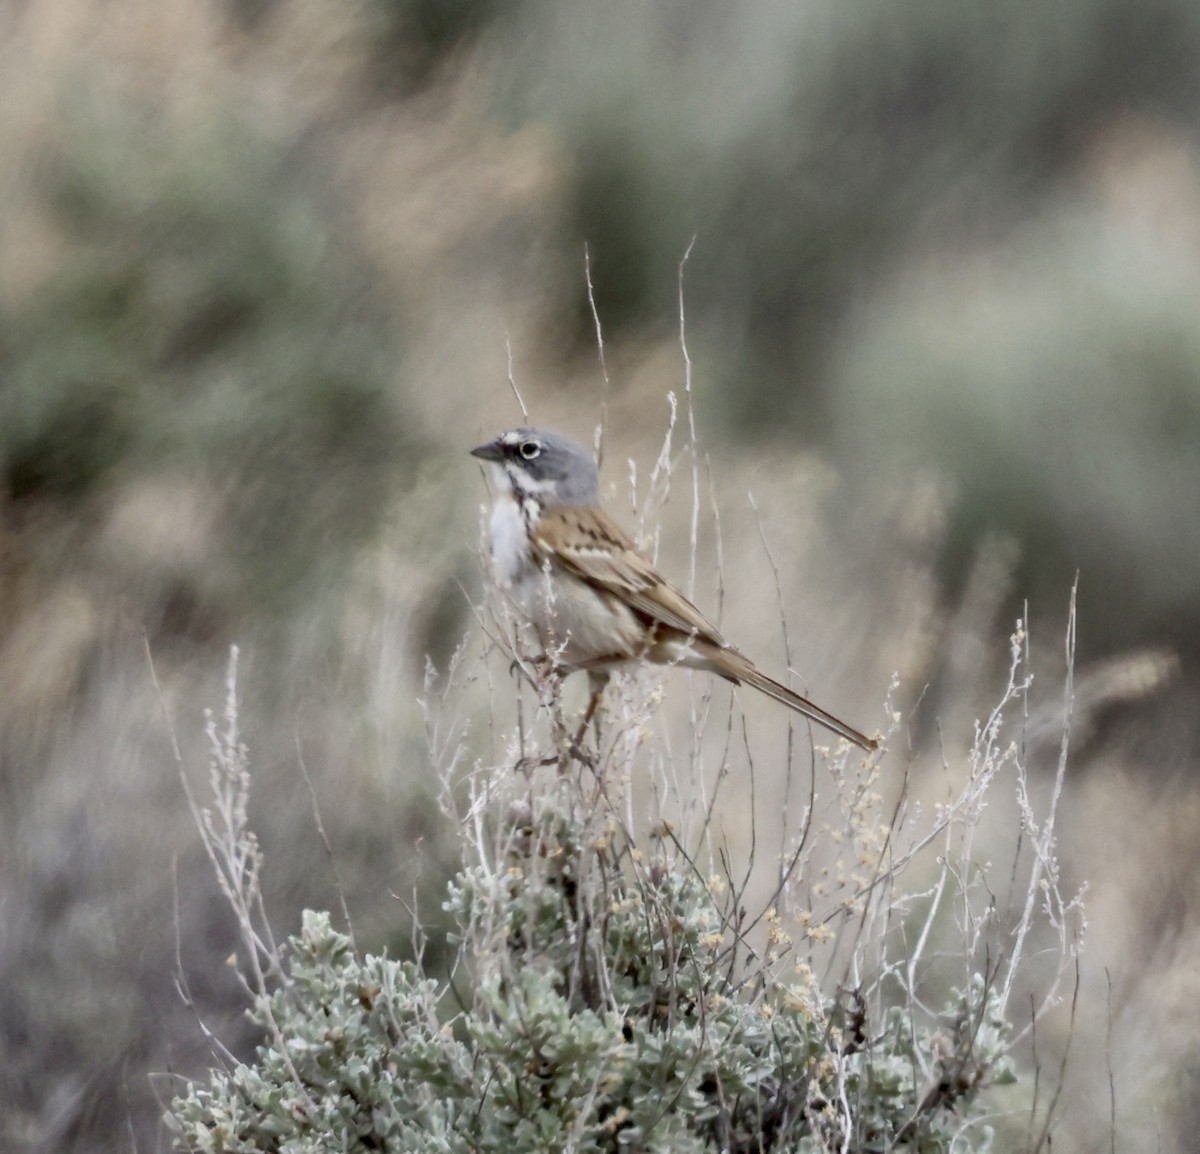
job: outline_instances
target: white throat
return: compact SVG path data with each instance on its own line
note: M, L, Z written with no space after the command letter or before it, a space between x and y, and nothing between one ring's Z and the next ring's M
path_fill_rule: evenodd
M529 535L529 522L536 522L547 485L536 481L519 469L499 463L489 463L495 499L489 523L491 554L494 577L498 584L511 589L529 574L531 562Z

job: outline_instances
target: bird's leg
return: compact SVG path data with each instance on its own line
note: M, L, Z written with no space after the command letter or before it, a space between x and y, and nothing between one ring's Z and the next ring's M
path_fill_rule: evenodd
M519 654L512 659L509 668L509 674L524 679L537 693L540 706L550 710L559 744L565 739L565 727L561 715L561 687L568 671L558 664L549 652L524 655ZM560 763L563 755L555 753L536 760L522 755L516 763L516 770L527 773L533 769Z
M609 679L609 674L606 670L596 669L587 669L591 694L579 726L568 748L573 756L596 771L596 756L587 750L583 744L588 729L597 715L602 695ZM600 745L599 730L597 725L596 747L598 755Z
M595 771L597 759L583 744L588 730L597 716L603 692L609 680L610 658L566 668L556 663L551 655L547 654L535 663L538 678L536 683L546 695L542 703L551 707L555 728L568 754ZM591 694L579 726L572 737L567 737L560 709L560 689L566 675L577 670L588 672ZM537 764L544 766L561 760L559 756L550 755ZM600 740L597 726L597 753L599 749Z
M591 695L574 743L578 746L583 739L589 726L596 717L602 696L610 678L610 674L606 671L597 671L593 670L588 672ZM597 742L599 742L599 728L597 722Z

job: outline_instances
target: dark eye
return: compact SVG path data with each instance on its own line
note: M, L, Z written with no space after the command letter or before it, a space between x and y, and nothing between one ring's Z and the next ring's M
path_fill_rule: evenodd
M518 451L524 460L532 460L538 457L541 452L541 446L537 441L529 440L520 444Z

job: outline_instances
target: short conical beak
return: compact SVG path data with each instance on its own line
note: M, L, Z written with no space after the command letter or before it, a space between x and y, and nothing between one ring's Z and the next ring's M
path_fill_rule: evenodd
M494 462L500 462L505 458L504 447L499 440L483 444L471 450L471 455L484 460Z

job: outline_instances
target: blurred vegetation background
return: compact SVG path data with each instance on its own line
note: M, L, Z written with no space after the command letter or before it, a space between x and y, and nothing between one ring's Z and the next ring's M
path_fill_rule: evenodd
M305 904L333 909L339 876L364 947L408 950L411 909L437 920L449 840L434 803L418 708L427 654L441 666L470 623L482 483L465 450L520 418L507 382L506 337L532 417L587 439L605 411L609 500L627 510L625 458L651 462L685 372L678 336L680 259L695 237L684 280L697 415L727 555L740 558L724 602L729 632L767 664L783 662L772 577L745 494L752 490L778 565L797 669L826 705L871 729L892 671L900 670L914 773L943 773L1002 682L1006 636L1027 600L1047 685L1058 684L1067 590L1080 571L1080 697L1063 854L1091 891L1092 935L1058 1148L1085 1151L1107 1137L1112 1068L1119 1130L1131 1147L1186 1151L1200 1118L1197 699L1200 688L1200 9L1186 0L999 0L980 11L950 0L714 4L426 0L28 0L0 12L0 605L0 1151L165 1149L158 1100L212 1061L197 1016L235 1046L252 1041L228 958L236 937L190 822L172 746L173 728L186 772L204 774L203 706L219 702L229 643L239 643L271 910L286 933ZM677 495L665 518L663 566L686 574L687 502ZM587 244L612 387L603 386L583 268ZM333 861L314 829L314 802L325 820Z

